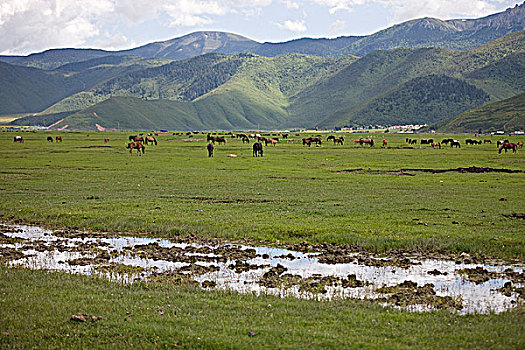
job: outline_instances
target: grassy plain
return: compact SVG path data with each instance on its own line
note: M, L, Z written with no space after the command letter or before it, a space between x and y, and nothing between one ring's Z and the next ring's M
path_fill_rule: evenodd
M463 140L469 136L461 136L462 149L446 147L437 150L426 146L415 149L400 149L406 145L404 135L388 135L390 148L382 148L376 143L385 136L377 134L374 148L356 146L351 140L364 135L345 135L347 140L343 147L326 142L319 148L302 146L299 141L266 147L264 158L252 158L251 145L243 145L240 140L228 139L226 145L216 145L214 158L207 157L204 141L189 142L188 136L159 135L159 146L147 146L145 156L130 155L125 148L128 133L62 133L63 143L46 142L47 132L23 133L25 144L13 144L14 133L0 133L2 152L0 216L54 228L68 226L98 231L144 233L167 237L192 233L198 236L273 242L327 242L356 245L361 248L378 252L395 249L480 253L491 256L521 258L525 257L522 203L525 185L525 173L429 173L407 172L381 173L403 169L449 169L471 166L525 170L525 152L498 154L495 143L465 147ZM105 137L111 140L106 146L103 142ZM346 172L361 168L363 172ZM226 157L234 153L239 157Z
M166 284L145 284L123 285L91 277L5 268L0 266L0 348L5 349L37 348L42 349L132 349L155 348L208 349L406 349L522 349L524 344L525 325L523 321L523 308L497 315L478 315L460 316L447 311L427 313L410 313L365 302L343 301L323 302L290 298L283 299L267 296L240 295L232 292L204 291L189 287L179 287ZM84 313L104 317L101 321L81 323L69 320L72 314Z
M449 169L471 166L525 170L525 152L498 154L495 144L465 146L461 135L462 148L433 149L429 147L405 149L405 135L387 135L389 148L355 146L351 140L365 135L344 135L347 141L343 147L325 143L319 148L281 142L277 147L265 147L264 158L253 158L250 146L229 138L226 145L216 145L214 158L207 157L204 141L191 142L187 136L159 135L159 146L147 146L145 156L130 155L125 147L129 133L80 133L22 132L24 144L13 143L14 132L2 132L0 136L1 155L0 214L4 221L31 223L56 228L67 226L110 232L149 233L155 236L171 237L193 233L197 236L262 241L267 243L300 241L346 243L377 252L399 249L451 253L465 252L524 260L523 200L525 173L418 173L399 169ZM349 300L332 302L245 295L221 291L204 291L191 287L156 283L124 285L92 277L0 267L0 347L5 348L268 348L524 348L523 307L497 315L460 316L450 312L410 313L369 303ZM79 323L68 319L77 312L104 317L102 321ZM46 142L47 135L64 137L62 143Z

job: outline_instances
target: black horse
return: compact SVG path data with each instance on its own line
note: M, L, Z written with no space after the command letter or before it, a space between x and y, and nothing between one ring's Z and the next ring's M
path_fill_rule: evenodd
M259 156L263 157L263 147L261 142L255 142L253 145L253 157L259 157Z
M450 142L450 147L454 147L459 148L457 147L461 148L460 142L457 140L453 140L451 141Z
M208 157L213 157L214 145L212 143L208 143L207 146L208 153Z

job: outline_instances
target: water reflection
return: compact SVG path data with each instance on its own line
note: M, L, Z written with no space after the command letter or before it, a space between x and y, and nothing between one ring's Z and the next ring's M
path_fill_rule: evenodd
M501 312L522 303L518 293L524 288L524 266L516 265L459 264L450 260L408 258L409 263L404 266L371 266L361 263L356 254L347 256L349 263L320 263L318 253L304 253L280 248L229 244L206 245L195 243L176 243L163 239L132 237L100 238L94 237L82 237L66 238L39 227L1 225L0 254L9 264L25 266L30 268L63 271L74 273L103 275L110 279L131 283L138 279L147 281L171 274L183 278L187 278L208 288L229 289L244 293L266 293L280 296L323 299L342 298L376 299L383 304L398 305L413 311L423 311L441 307L454 309L461 314L476 313ZM480 267L491 274L484 283L474 282L458 271ZM498 290L506 285L513 288L511 293L504 293ZM382 287L391 287L388 293L381 292Z

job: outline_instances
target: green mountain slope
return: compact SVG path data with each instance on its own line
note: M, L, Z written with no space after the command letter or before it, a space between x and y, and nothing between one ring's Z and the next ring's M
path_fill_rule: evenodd
M78 85L66 78L63 74L44 71L37 69L12 65L0 62L0 114L32 112L39 112L56 102L66 97L78 89Z
M491 132L501 130L508 132L518 130L525 130L525 93L523 93L508 99L493 103L467 111L456 116L439 122L431 126L439 132Z
M161 100L145 101L141 99L129 97L115 97L64 118L57 126L80 130L97 130L97 124L103 127L135 130L137 129L156 130L165 128L174 129L182 129L203 128L205 124L199 124L196 111L192 103L188 102Z
M107 100L113 97L135 97L129 102L145 116L161 111L164 101L185 102L185 127L192 129L207 128L236 129L313 127L328 128L347 125L426 123L452 116L471 108L510 97L522 92L525 79L524 59L525 53L525 32L517 32L467 52L460 52L435 48L386 50L374 52L360 59L353 56L323 58L294 54L270 58L253 54L226 55L214 53L158 66L135 67L133 59L103 64L81 63L69 66L67 75L78 83L102 79L97 69L106 69L110 72L124 71L114 77L94 85L91 89L72 95L49 108L46 113L72 112L89 107L87 114L78 111L57 126L84 127L98 124L111 129L130 125L117 118L135 113L121 113L125 100ZM93 103L97 108L104 107L93 115L88 113ZM172 119L167 115L154 120L167 122ZM73 122L76 117L90 122ZM136 126L146 123L137 121Z
M74 95L87 90L114 77L125 73L165 64L171 61L156 59L146 59L135 57L109 57L104 57L62 66L52 71L48 71L34 68L23 67L0 62L0 110L0 114L19 113L32 113L47 110L46 113L59 113L84 108L104 99L90 94L81 94L72 99ZM52 108L56 103L63 105L66 98L68 107ZM79 103L71 103L73 99Z
M373 99L369 102L347 110L338 111L331 117L336 120L340 114L344 114L348 121L347 125L351 126L372 125L418 124L429 123L445 118L454 116L464 111L481 105L488 101L489 96L486 92L471 85L462 80L441 75L431 75L415 78L403 84L388 92Z
M376 109L375 117L380 117L381 113L377 114L377 108L381 109L384 101L373 102L374 99L395 89L402 89L401 85L415 78L430 75L442 75L463 80L488 94L490 103L511 97L523 91L523 81L525 81L525 71L523 67L523 55L525 51L525 32L521 31L504 37L470 51L462 52L435 49L403 50L399 49L374 52L351 65L330 80L329 84L315 86L300 98L306 101L312 101L314 96L318 96L319 103L304 103L300 100L297 101L297 110L305 112L296 114L313 113L312 118L329 110L335 111L330 114L324 113L325 117L316 124L320 127L352 125L356 123L357 112L362 116L357 119L365 122L364 115L371 116L371 111L362 112L368 108ZM448 111L442 110L420 115L420 123L433 120L434 116L440 115L444 118L459 110L456 102L443 100L438 104L443 104ZM405 118L410 112L399 109L396 114L391 112L392 120ZM469 97L465 97L465 110L478 105L483 102L479 99L472 105ZM404 103L402 99L398 102L401 107ZM386 122L384 117L379 118ZM330 104L333 108L329 109Z

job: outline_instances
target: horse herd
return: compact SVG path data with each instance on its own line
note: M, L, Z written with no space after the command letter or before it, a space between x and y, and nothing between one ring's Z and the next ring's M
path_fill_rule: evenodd
M250 143L250 138L256 141L252 148L254 157L263 156L262 141L266 146L271 145L275 146L279 141L279 137L267 137L256 134L236 134L230 133L232 138L240 138L243 143ZM153 144L158 145L157 139L151 134L145 136L141 135L133 135L129 136L129 142L126 147L130 151L130 155L135 148L138 155L145 154L145 145ZM405 142L411 145L417 144L418 140L421 145L429 145L434 148L441 148L442 145L449 145L452 147L461 148L460 141L452 138L448 138L444 139L440 142L433 139L416 139L406 138ZM511 150L515 153L518 147L523 147L523 140L516 143L505 140L499 140L496 142L499 154L503 151ZM319 134L317 137L302 138L302 144L310 147L313 143L317 147L321 147L323 141ZM226 136L213 136L208 132L206 140L212 144L226 144ZM344 136L339 136L329 135L325 141L333 141L334 145L344 145ZM478 140L469 138L464 141L466 145L476 145L488 143L492 143L491 139ZM375 141L371 138L362 138L354 140L354 144L373 146ZM48 135L46 139L49 142L62 142L62 136L57 136L54 138ZM18 135L14 137L14 143L24 143L23 137ZM282 134L282 139L285 139L289 142L294 142L296 139L288 139L288 134ZM385 138L381 146L386 147L388 142ZM103 143L108 143L109 139L105 138ZM212 147L211 153L214 151Z

